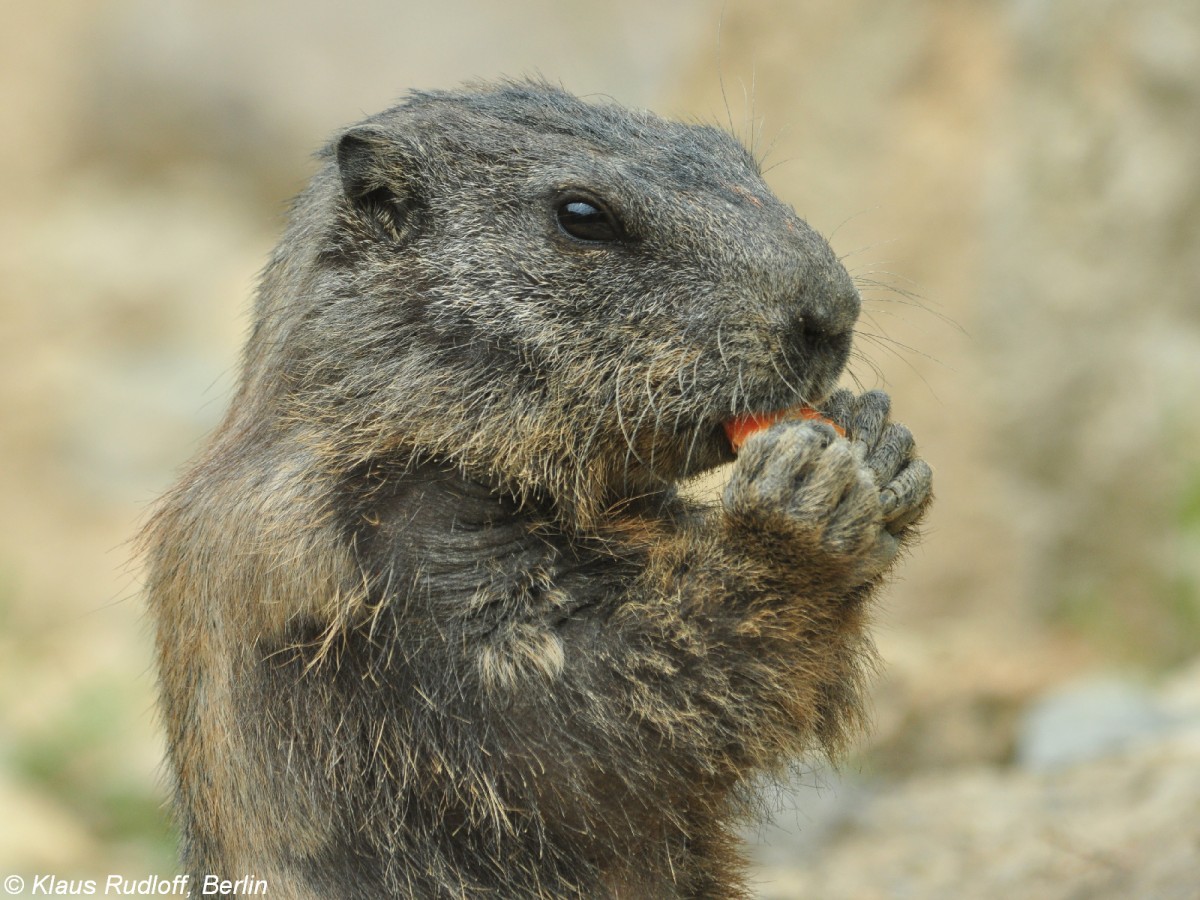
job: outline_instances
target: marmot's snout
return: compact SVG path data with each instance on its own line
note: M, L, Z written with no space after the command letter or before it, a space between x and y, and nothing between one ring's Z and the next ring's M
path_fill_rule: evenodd
M805 368L796 371L810 371L815 367L827 366L836 375L844 365L850 353L854 329L861 307L861 299L848 273L836 260L831 260L817 275L809 272L785 304L785 329L783 339L791 357Z
M838 278L836 283L823 285L801 297L791 310L794 336L799 343L811 346L833 345L839 346L850 341L861 307L859 295L847 275L845 279Z

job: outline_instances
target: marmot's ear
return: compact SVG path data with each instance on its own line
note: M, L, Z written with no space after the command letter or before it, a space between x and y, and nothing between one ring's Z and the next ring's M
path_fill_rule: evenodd
M376 125L358 125L338 137L335 149L337 164L344 193L351 206L380 232L380 236L399 242L404 241L416 226L420 208L415 190L411 157L398 136Z

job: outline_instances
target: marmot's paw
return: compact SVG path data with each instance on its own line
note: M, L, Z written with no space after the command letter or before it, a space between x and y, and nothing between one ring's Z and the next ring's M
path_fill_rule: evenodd
M736 463L724 497L727 511L747 524L756 523L792 537L807 552L824 554L840 570L857 572L866 563L863 579L876 573L894 554L895 539L884 531L882 500L871 470L847 440L839 439L831 427L817 423L793 420L782 422L749 438Z
M823 555L854 583L867 580L883 572L894 559L908 530L930 501L932 474L927 464L915 457L912 434L903 426L888 422L889 398L879 391L857 397L839 390L821 410L847 428L848 439L840 439L830 426L804 421L784 421L749 438L736 462L725 496L726 510L745 523L755 523L792 535L800 545Z
M867 465L880 492L881 508L886 531L900 538L909 526L915 523L927 508L932 498L932 471L926 462L916 457L913 436L906 426L889 422L890 400L882 391L869 391L855 398L849 391L840 390L834 393L823 407L823 412L844 425L855 452Z

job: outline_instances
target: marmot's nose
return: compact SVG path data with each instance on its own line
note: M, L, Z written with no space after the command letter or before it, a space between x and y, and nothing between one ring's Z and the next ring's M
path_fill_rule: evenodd
M840 265L836 264L817 276L807 278L791 310L792 338L806 349L813 350L848 345L861 308L860 297L850 277Z

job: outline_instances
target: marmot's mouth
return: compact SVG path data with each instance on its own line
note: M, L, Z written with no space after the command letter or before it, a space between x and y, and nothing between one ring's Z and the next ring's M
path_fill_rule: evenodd
M829 424L840 436L845 437L846 433L844 428L809 405L800 405L764 413L749 413L726 420L722 423L723 429L735 456L749 437L784 419L803 419Z

